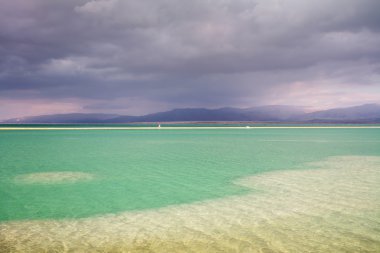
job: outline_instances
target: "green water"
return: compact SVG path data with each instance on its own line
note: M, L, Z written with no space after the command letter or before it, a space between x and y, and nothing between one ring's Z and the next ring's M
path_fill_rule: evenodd
M304 169L303 164L324 159L331 156L349 156L353 155L380 156L380 129L228 129L158 130L130 130L20 131L0 131L0 220L14 220L60 218L75 218L134 210L150 209L172 205L245 194L255 190L232 184L235 179L271 170ZM54 183L21 183L14 180L19 176L42 172L68 172L85 172L92 176L91 180Z

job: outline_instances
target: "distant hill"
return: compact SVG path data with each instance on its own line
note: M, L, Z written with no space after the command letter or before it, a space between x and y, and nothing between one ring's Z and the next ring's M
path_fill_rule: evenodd
M290 118L294 118L304 114L305 112L303 107L292 106L278 105L270 105L268 106L253 107L244 110L246 114L248 114L250 118L258 120L269 121L280 121L287 120Z
M145 122L205 121L245 121L268 122L315 122L338 123L380 123L380 105L376 104L364 104L366 105L344 108L337 108L309 113L305 113L302 107L276 105L255 107L242 109L228 107L216 109L194 108L175 109L170 111L154 113L141 116L126 116L114 114L87 114L83 113L61 114L36 116L12 119L4 121L3 123L98 123L122 123Z
M44 115L18 118L10 119L3 122L6 123L23 123L27 124L28 123L101 123L119 116L120 115L114 114L100 114L94 113L90 114L82 113L72 113L68 114L62 114Z
M215 109L193 108L187 108L183 109L176 109L169 111L150 114L138 117L136 118L140 122L163 122L186 121L243 121L250 120L248 116L244 114L241 109L235 109L227 108ZM129 119L124 116L114 119L119 122L125 122Z
M303 121L310 121L317 122L319 121L334 122L338 121L343 122L380 122L380 105L376 104L365 104L365 105L343 108L339 108L320 111L304 114L294 118L294 120Z

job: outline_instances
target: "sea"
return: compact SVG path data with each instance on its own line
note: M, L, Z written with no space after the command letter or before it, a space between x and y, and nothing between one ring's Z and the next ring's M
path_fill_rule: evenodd
M209 124L130 125L0 125L0 252L234 252L380 252L380 125L316 125L230 124Z

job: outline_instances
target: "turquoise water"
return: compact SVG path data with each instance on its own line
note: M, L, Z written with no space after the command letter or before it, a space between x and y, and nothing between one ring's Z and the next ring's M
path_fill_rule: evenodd
M322 160L332 156L380 156L380 129L190 129L158 130L129 130L21 131L0 131L0 221L47 219L78 218L136 210L147 210L174 205L248 194L260 190L231 183L236 179L268 171L303 169L305 163Z

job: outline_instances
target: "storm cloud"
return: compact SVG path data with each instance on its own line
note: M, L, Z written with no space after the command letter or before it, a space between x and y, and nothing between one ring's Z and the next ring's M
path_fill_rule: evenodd
M380 4L379 0L196 0L192 1L166 0L70 0L62 1L40 0L14 0L0 2L0 118L58 112L101 112L138 114L179 107L209 107L232 106L245 107L268 104L288 104L319 108L380 102Z

